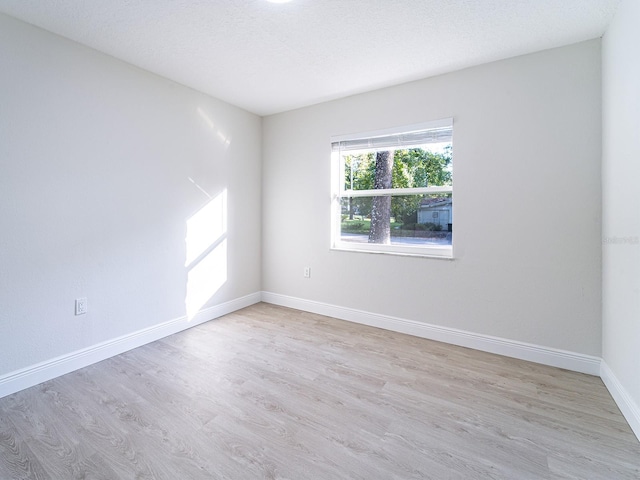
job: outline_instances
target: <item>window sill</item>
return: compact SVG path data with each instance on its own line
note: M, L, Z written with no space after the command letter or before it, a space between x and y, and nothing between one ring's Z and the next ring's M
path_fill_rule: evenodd
M445 260L454 260L453 251L452 246L438 247L407 247L403 248L393 245L345 244L343 241L329 248L330 250L337 251L388 255L425 258Z

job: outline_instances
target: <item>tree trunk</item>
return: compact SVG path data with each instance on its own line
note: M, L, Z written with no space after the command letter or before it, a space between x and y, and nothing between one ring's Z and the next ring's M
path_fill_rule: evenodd
M390 240L391 197L392 196L379 196L373 198L371 217L371 224L368 243L389 244ZM392 151L381 151L376 153L375 173L374 182L374 189L384 189L392 187L393 155Z

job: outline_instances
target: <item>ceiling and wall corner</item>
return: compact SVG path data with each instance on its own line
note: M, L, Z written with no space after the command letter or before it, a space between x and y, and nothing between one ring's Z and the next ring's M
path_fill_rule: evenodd
M0 0L0 11L263 116L507 58L601 37L620 0L537 0L533 1L493 0L348 0L297 0L284 4L275 4L262 0L143 0L132 2L125 0L94 1L74 0Z

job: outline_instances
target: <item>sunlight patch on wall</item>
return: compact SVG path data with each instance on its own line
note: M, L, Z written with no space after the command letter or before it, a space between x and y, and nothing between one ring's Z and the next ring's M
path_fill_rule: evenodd
M227 240L224 239L200 261L195 264L188 272L187 282L186 311L188 319L191 320L217 291L226 283L227 277Z
M187 277L187 287L185 303L187 316L190 321L227 281L227 191L226 189L213 198L195 214L187 220L186 245L186 255L185 266L188 270Z
M227 233L227 220L226 216L227 206L227 192L225 188L220 194L213 198L187 221L186 246L186 259L185 266L191 264L217 241Z
M216 138L222 143L224 147L228 147L231 142L231 137L226 134L218 128L211 118L202 108L198 107L197 111L199 115L204 122L207 127L214 133Z

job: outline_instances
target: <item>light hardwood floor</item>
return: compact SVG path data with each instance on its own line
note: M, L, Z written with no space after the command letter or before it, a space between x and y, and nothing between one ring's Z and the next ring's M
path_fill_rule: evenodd
M259 304L18 393L0 399L0 479L78 479L386 479L640 479L640 446L599 378L466 349L270 305Z

